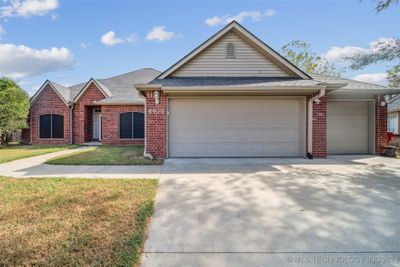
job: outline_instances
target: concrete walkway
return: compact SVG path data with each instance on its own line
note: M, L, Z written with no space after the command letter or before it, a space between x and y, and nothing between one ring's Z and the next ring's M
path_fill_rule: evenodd
M103 166L105 165L87 166L53 165L43 164L49 159L59 156L65 155L79 151L90 149L87 147L81 147L73 149L66 150L47 154L8 162L9 163L0 164L0 176L21 178L38 177L51 177L80 178L147 178L158 179L162 169L162 165L144 166L136 166L132 165L122 166Z
M291 159L169 159L165 162L157 195L156 209L151 221L142 259L142 267L167 266L325 266L399 266L400 258L400 160L373 156L338 156L323 160Z

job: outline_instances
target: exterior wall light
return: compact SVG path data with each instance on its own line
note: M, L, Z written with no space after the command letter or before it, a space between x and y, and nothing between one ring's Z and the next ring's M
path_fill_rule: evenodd
M155 91L154 96L155 100L155 104L158 105L160 100L160 95L159 91Z
M321 100L320 99L316 99L315 102L316 104L320 104L321 102Z

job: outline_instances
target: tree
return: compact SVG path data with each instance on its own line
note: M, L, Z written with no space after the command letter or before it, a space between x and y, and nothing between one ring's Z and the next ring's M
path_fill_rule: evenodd
M329 62L325 59L315 53L311 51L311 46L307 43L299 40L295 40L290 42L282 47L281 51L284 56L295 65L307 73L313 73L331 76L340 77L343 71L342 69L338 69L335 64Z
M400 39L382 40L374 44L372 48L369 52L362 54L354 55L356 56L345 58L351 62L350 68L354 70L358 70L363 68L369 65L383 61L395 61L400 60ZM400 87L400 83L399 79L400 75L400 64L397 64L387 71L387 78L390 87ZM375 9L376 9L377 13L381 12L386 9L395 4L399 4L400 0L379 0L379 1Z
M29 98L26 92L19 87L13 80L4 77L0 79L0 143L7 145L12 139L12 135L16 130L21 129L27 127L27 119L29 111Z
M371 48L365 53L355 55L351 57L345 59L351 61L350 68L354 70L362 69L366 66L384 61L390 62L395 61L400 61L400 39L399 38L395 39L387 39L381 40L373 44ZM387 77L390 86L394 87L399 86L398 81L396 81L400 75L400 64L396 64L396 65L387 71L388 75Z
M375 8L378 13L386 9L392 5L394 4L398 4L400 0L380 0L377 5L376 8Z

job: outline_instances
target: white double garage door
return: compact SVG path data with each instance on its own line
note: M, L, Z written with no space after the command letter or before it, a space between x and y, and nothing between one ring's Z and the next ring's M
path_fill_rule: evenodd
M168 104L169 115L168 124L168 157L304 157L306 153L306 102L304 97L269 98L261 97L252 98L248 97L232 98L212 97L214 98L170 98ZM328 153L337 154L361 154L368 153L368 102L328 102L327 113L328 127Z

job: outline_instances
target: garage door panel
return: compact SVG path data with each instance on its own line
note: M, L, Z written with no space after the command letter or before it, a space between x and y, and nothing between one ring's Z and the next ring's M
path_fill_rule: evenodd
M302 105L300 99L262 99L170 99L169 106L169 157L255 157L278 156L303 156L303 135L301 123Z
M333 101L335 102L329 102L327 109L328 114L333 115L347 115L351 114L356 115L356 114L363 115L367 115L368 111L367 107L368 103L365 101L346 101L342 102L338 101Z
M337 101L328 102L327 105L327 150L328 154L364 154L368 153L369 125L368 114L368 102L364 101L347 101L343 102Z
M330 126L341 128L356 127L362 127L368 129L368 116L366 115L355 115L345 114L343 115L328 115L330 118Z
M353 141L362 140L362 142L366 142L365 141L368 137L368 133L365 128L353 128L352 131L353 134L349 135L347 132L342 129L332 129L330 133L327 137L327 141L342 141L340 142Z

